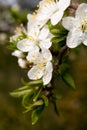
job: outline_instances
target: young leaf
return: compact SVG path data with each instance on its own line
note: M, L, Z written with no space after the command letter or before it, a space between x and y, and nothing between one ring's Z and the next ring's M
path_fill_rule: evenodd
M33 91L31 90L33 89L26 89L28 90L19 91L15 91L10 93L11 96L16 97L20 97Z
M33 96L33 92L30 93L25 95L24 94L22 101L22 106L26 108L28 105L29 107L29 103L32 101Z
M36 102L42 90L42 86L40 89L36 91L34 96L33 101Z
M66 37L53 37L51 40L51 42L58 44L60 42L64 40L65 40Z
M32 81L27 83L27 85L33 85L31 86L35 85L33 86L37 85L41 85L39 84L43 85L43 82L41 78L40 80Z
M38 106L42 106L43 105L43 101L42 100L38 100L38 101L32 104L28 104L30 105L26 107L26 111L24 113L28 112L38 107Z
M15 43L12 42L11 41L7 47L9 49L13 51L18 49L17 48L17 47Z
M67 63L63 63L59 65L59 69L62 75L65 73L67 73L68 69L69 69L69 65Z
M44 106L41 106L37 107L34 111L33 109L32 116L32 125L34 125L38 120L44 108Z
M75 90L75 84L73 79L69 73L66 73L61 76L63 80L66 84L67 86L74 90Z
M41 98L43 99L45 106L48 106L48 98L45 96L43 94Z
M56 36L66 36L68 32L69 31L65 30L65 28L60 24L58 24L54 26L50 23L49 22L48 26L51 33Z

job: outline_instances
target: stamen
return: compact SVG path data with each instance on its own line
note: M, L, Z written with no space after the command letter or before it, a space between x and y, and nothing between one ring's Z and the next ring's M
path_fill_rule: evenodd
M32 41L34 41L34 38L31 36L29 36L28 39Z
M84 18L81 25L81 29L83 33L86 32L87 32L87 20Z

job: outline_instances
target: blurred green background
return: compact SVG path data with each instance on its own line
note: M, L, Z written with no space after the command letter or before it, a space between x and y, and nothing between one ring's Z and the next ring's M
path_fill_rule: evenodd
M26 17L27 13L34 9L39 1L40 0L23 0L25 1L17 0L0 0L0 130L86 130L87 128L87 47L81 46L74 50L70 53L70 69L75 81L76 85L76 91L73 91L69 89L60 81L56 81L57 83L56 87L58 91L59 91L63 94L62 99L58 100L57 105L59 110L60 116L58 117L55 113L52 104L49 104L49 107L46 108L42 114L37 124L34 126L31 125L31 120L30 113L24 114L22 113L24 110L21 105L21 99L17 99L13 98L9 95L10 92L17 88L21 86L21 77L27 79L26 72L19 67L17 63L17 59L15 57L11 56L11 52L7 47L10 35L11 36L13 32L13 31L17 25L21 24L21 22L25 25L26 21L27 21Z

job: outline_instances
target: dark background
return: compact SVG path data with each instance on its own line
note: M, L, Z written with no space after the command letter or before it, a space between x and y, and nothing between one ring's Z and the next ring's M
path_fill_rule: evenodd
M74 50L70 53L70 69L75 81L76 85L76 89L77 90L73 91L65 86L60 80L56 81L56 88L63 94L62 99L58 100L57 105L59 109L60 116L58 117L55 113L52 104L49 104L49 107L46 108L42 114L37 124L34 126L31 125L31 120L30 113L24 114L22 113L24 110L21 105L21 99L17 99L13 98L9 95L10 92L17 88L21 86L21 79L22 77L26 79L27 79L26 72L19 67L17 63L17 59L15 57L11 56L11 51L7 48L9 37L11 36L14 29L22 20L25 23L27 20L25 16L26 16L27 12L29 12L35 8L39 0L4 0L0 0L0 130L86 130L87 128L87 47L81 46ZM19 20L17 17L12 16L12 11L16 10L19 15ZM21 17L20 15L24 16L25 17Z

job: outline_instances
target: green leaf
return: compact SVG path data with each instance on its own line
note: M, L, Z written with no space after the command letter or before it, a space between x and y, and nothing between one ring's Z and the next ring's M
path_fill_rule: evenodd
M15 91L22 91L28 89L32 88L30 87L32 86L27 85L25 86L24 86L20 88L19 88Z
M63 80L66 84L67 86L74 90L77 89L75 87L75 83L73 79L69 73L66 73L61 76Z
M66 63L61 63L63 64L59 65L59 69L62 75L68 71L69 67L70 66Z
M18 50L16 44L14 42L10 42L8 46L6 47L9 49L15 51L13 50Z
M24 113L28 112L38 107L38 106L42 106L43 105L43 101L42 100L38 100L38 101L32 104L28 104L30 105L26 107L25 106L26 110Z
M42 86L40 89L35 92L34 96L33 101L36 102L42 90Z
M20 97L26 94L28 94L32 92L32 89L26 89L28 90L19 91L15 91L10 93L11 96L16 97Z
M26 108L28 105L29 107L29 105L32 100L33 96L33 92L30 93L25 95L24 94L22 101L22 106Z
M53 35L57 35L61 32L60 31L59 29L55 29L55 28L51 30L51 32Z
M27 85L33 85L31 86L35 85L33 86L37 85L41 85L39 84L43 85L43 82L41 78L40 80L32 81L28 82Z
M51 40L51 42L56 43L56 44L64 40L66 37L53 37Z
M42 98L44 102L45 107L46 106L48 106L48 102L49 104L48 99L46 96L42 95L41 99Z
M21 81L24 86L22 87L17 89L16 91L24 90L27 89L31 89L29 88L34 89L34 86L35 88L38 84L38 88L40 86L44 86L41 84L43 84L42 80L33 81L29 82L25 82L22 78Z
M54 26L50 23L49 22L48 26L51 33L56 36L61 36L59 37L63 36L67 36L65 35L69 32L60 24L58 24Z
M44 108L44 106L41 106L39 107L34 110L33 109L32 116L32 125L34 125L38 120Z

